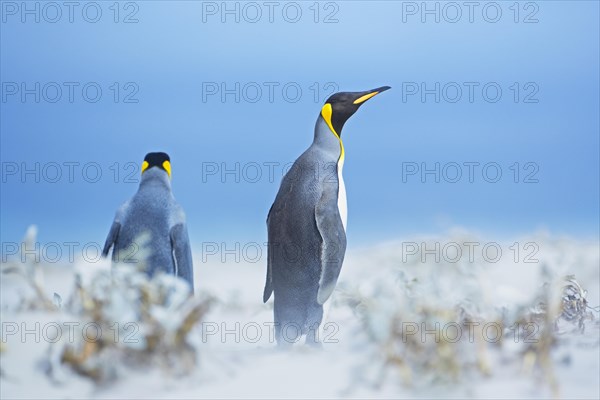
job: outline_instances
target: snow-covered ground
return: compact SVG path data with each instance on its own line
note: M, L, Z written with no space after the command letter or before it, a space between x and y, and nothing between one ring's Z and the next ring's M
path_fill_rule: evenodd
M527 344L509 334L500 344L484 343L485 373L473 367L467 356L478 354L477 343L463 343L457 358L460 372L455 378L438 380L428 369L444 373L442 368L424 363L433 354L425 352L416 360L406 360L414 375L407 381L402 369L385 363L391 319L400 314L404 321L419 323L422 310L448 310L458 305L467 305L485 320L494 321L501 317L509 319L536 303L544 282L562 282L562 276L571 275L587 290L588 304L593 307L600 305L599 244L595 241L584 241L542 233L499 242L458 231L438 236L427 236L387 242L368 248L354 248L349 251L335 292L328 306L321 336L324 343L322 350L297 344L289 351L278 350L272 340L272 298L266 305L261 302L266 269L264 262L201 262L202 254L195 254L196 294L210 295L214 300L209 312L190 335L190 340L198 352L198 366L182 376L171 373L168 369L134 364L122 369L118 379L99 384L64 367L48 374L56 349L44 337L43 327L69 320L65 314L37 310L27 311L18 306L18 299L31 295L20 276L9 274L2 275L2 307L1 398L421 398L547 398L558 395L563 398L600 398L600 335L597 311L588 310L595 318L584 321L585 330L580 332L576 324L562 323L551 351L551 365L559 387L553 391L547 376L531 365L523 354ZM50 297L56 291L66 303L73 290L76 270L83 276L84 285L92 279L95 271L109 269L108 263L87 264L79 260L74 266L44 265L44 289ZM433 361L450 359L435 353ZM23 335L23 327L38 333ZM502 256L496 261L495 251L502 249ZM423 241L431 252L423 254ZM425 336L425 342L434 340L434 335ZM484 255L481 249L487 244L488 253ZM409 345L398 340L394 346ZM459 257L456 252L458 247L464 253ZM436 260L436 242L439 248Z

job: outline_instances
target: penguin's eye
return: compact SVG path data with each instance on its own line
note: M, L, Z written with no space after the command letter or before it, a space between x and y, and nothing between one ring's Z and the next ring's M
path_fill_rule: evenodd
M164 161L162 165L163 169L167 172L170 178L171 178L171 166L170 161L166 160L167 161Z
M147 168L148 170L149 165L150 164L146 161L143 161L141 168L141 173L144 173Z

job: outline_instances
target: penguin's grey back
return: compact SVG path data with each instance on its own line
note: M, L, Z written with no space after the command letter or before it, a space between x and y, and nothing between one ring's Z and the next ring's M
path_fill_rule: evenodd
M164 179L149 176L136 193L128 202L124 204L120 212L121 229L115 243L115 248L113 254L113 261L134 262L147 261L147 273L151 275L160 270L173 275L176 269L173 257L170 232L173 225L177 223L178 217L182 212ZM144 260L139 259L148 250L148 258ZM151 174L155 171L150 170L145 174Z

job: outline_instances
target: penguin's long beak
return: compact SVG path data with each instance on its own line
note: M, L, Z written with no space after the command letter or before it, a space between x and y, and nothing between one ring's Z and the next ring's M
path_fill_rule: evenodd
M378 94L392 88L389 86L383 86L378 88L363 92L362 92L357 93L356 99L352 102L354 103L352 104L359 105L365 102Z

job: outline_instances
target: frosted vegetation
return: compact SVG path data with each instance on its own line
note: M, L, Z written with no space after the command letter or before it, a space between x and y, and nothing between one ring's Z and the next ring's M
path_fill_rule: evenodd
M540 246L533 263L507 255L494 263L476 250L471 257L437 259L426 252L438 243L455 243L463 255L472 250L464 244L485 242L469 232L455 231L441 237L425 237L409 242L423 244L406 255L406 242L391 242L349 252L323 324L322 350L298 344L289 351L277 350L271 331L272 302L261 304L264 262L214 263L195 258L197 294L192 297L186 284L174 276L158 275L149 280L142 272L144 264L110 266L109 262L91 264L79 261L72 265L46 264L14 257L2 264L2 287L1 398L98 397L184 397L448 397L531 398L563 397L598 398L600 381L599 266L599 243L539 234L518 240ZM36 231L30 228L23 242L32 249ZM23 334L25 329L38 333ZM56 326L63 328L58 336Z

